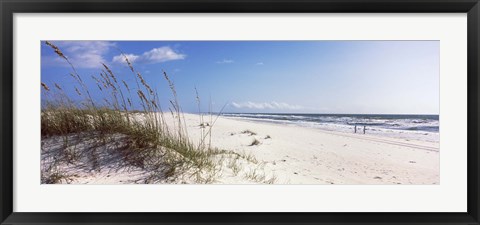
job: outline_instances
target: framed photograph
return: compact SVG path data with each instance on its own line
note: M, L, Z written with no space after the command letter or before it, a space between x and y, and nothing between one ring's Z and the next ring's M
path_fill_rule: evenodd
M479 86L479 0L377 1L228 1L61 1L1 1L1 101L1 218L2 224L273 224L385 224L479 224L478 90Z

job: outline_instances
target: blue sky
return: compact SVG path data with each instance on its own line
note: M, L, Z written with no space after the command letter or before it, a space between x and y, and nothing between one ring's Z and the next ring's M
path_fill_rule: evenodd
M195 97L195 86L198 90L202 103L202 110L206 112L210 101L214 112L226 105L224 112L344 113L361 114L439 114L439 41L433 41L50 41L60 48L69 59L90 88L94 99L101 101L103 96L90 76L100 74L102 62L108 65L118 77L128 83L131 87L135 87L135 78L120 55L119 49L126 54L148 83L159 92L162 104L168 107L168 100L173 97L161 72L166 71L175 84L181 105L185 112L198 112ZM41 52L42 56L41 80L50 86L57 82L73 99L77 98L74 89L74 79L69 75L71 68L48 47L42 42Z

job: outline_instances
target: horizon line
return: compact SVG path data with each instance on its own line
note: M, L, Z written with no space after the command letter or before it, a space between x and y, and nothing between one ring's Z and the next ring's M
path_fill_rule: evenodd
M211 112L210 113L221 114L315 114L334 115L434 115L439 116L439 113L435 114L429 113L419 114L421 113L329 113L318 113L314 112L308 113L288 112ZM208 113L210 112L202 112L203 113ZM198 114L198 112L197 112L193 114Z

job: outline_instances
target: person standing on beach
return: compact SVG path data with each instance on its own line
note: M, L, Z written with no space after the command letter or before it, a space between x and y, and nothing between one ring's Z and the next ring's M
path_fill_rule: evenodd
M365 134L366 130L366 126L364 126L363 130L363 134Z
M354 133L356 133L357 129L357 125L355 125L354 128Z

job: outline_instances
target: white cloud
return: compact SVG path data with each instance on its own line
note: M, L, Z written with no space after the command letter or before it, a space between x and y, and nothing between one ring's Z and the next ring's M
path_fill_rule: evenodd
M271 110L275 109L286 110L297 110L304 109L304 107L297 105L293 105L282 102L274 102L276 101L259 103L249 101L247 102L238 103L236 102L232 102L231 105L236 108L257 109L261 110L265 109L269 109Z
M97 68L102 66L101 63L106 61L103 56L109 51L111 47L115 46L115 43L110 42L106 41L52 41L53 44L60 48L60 49L73 65L78 68ZM45 62L49 64L59 64L67 66L69 65L61 58L55 55L53 56L45 57Z
M256 65L264 65L264 63L262 62L257 62Z
M187 55L181 54L176 52L168 46L164 46L164 47L155 48L149 51L145 52L140 55L130 54L125 54L131 63L132 62L143 63L148 64L159 63L168 61L185 59ZM121 63L125 63L125 59L123 55L118 55L113 57L112 62Z
M130 54L126 54L124 55L118 55L113 57L112 62L122 63L126 62L125 57L127 57L130 62L135 62L139 57L138 55Z
M228 59L224 59L220 61L215 62L218 64L227 64L234 63L234 60Z

